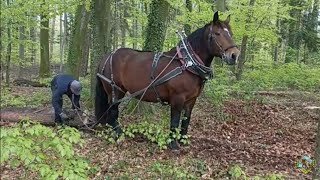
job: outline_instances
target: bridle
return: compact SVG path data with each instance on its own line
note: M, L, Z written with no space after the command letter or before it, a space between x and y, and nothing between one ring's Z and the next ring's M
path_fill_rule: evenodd
M214 40L216 45L220 48L219 49L221 57L223 60L226 59L227 55L226 57L226 52L230 49L238 46L237 45L233 44L224 49L223 48L221 44L221 43L218 42L215 34L214 33L212 29L212 27L210 24L210 30L208 39L208 43L209 47L211 46L212 42L212 40Z

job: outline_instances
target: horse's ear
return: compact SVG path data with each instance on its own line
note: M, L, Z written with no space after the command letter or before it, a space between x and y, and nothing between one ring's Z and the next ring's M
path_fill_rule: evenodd
M213 23L216 23L219 19L218 11L217 10L214 14L213 19Z
M225 23L229 24L230 20L230 15L228 15L225 21Z

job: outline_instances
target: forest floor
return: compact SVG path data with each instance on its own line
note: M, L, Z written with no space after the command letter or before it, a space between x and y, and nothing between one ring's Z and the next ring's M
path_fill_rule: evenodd
M91 133L82 133L86 143L78 152L86 157L91 163L99 168L98 172L91 179L107 179L116 177L120 179L178 179L187 175L187 179L194 177L204 179L229 179L228 170L235 165L239 165L246 174L251 177L258 175L262 176L271 173L281 174L286 179L311 179L311 174L305 174L298 170L296 163L305 155L312 157L314 152L317 122L320 118L319 111L304 108L310 106L320 106L320 95L309 93L291 92L287 93L265 93L254 99L245 101L237 99L229 100L218 110L209 102L204 94L199 97L194 109L189 129L191 144L183 146L181 151L177 153L170 150L160 150L157 145L142 137L127 138L116 144L111 144ZM41 91L46 88L34 88L18 87L13 89L11 93L24 94L28 95L32 92ZM6 169L1 173L3 177L9 177L15 179L19 173L11 169ZM121 122L125 124L133 123L140 120L132 117L122 117ZM34 112L44 106L30 110L26 107L26 111ZM17 108L16 112L21 114L21 108ZM10 108L10 112L15 112L15 108ZM39 112L40 117L42 112Z

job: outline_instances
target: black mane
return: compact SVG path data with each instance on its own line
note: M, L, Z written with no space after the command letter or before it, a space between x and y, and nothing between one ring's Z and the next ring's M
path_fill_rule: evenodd
M197 52L201 47L202 46L203 46L205 42L205 38L204 37L206 29L210 24L209 22L208 24L207 24L203 27L198 29L193 32L188 36L187 35L187 40L191 45L194 51Z

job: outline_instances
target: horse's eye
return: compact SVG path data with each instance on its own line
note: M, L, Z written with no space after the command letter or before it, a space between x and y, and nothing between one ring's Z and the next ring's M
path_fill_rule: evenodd
M220 34L221 33L215 32L215 35L219 36Z

